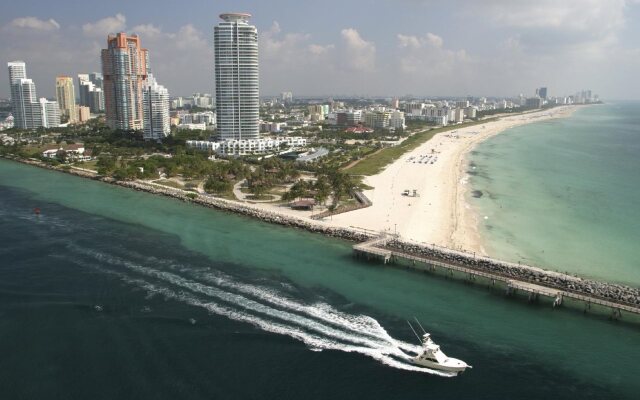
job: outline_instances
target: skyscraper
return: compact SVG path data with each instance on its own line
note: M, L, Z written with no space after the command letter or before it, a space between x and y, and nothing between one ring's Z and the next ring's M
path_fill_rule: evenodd
M144 133L144 138L151 140L159 140L164 138L170 134L169 101L169 94L167 89L163 86L158 84L152 74L149 74L144 86L143 93Z
M77 115L75 100L75 91L72 78L68 76L58 76L56 79L56 96L61 116L67 118L69 123L77 122Z
M546 87L542 87L538 89L536 89L536 95L543 99L547 100L547 89Z
M251 14L235 13L220 14L221 21L214 29L215 78L216 92L216 107L218 132L222 140L233 139L259 139L259 95L258 60L258 39L256 27L248 24Z
M108 49L103 49L101 54L104 85L104 94L107 125L112 129L133 130L141 130L143 126L143 84L148 74L148 51L141 47L138 35L128 36L123 32L116 35L108 35Z
M32 80L27 78L25 61L14 61L8 63L10 86L12 113L14 120L14 127L21 129L35 129L42 126L42 114L40 105L37 98L35 85Z
M61 113L58 101L50 101L45 98L40 98L39 100L41 119L42 117L41 126L45 128L49 128L58 127L61 121Z
M90 74L79 74L78 76L80 105L85 106L90 108L91 112L96 113L105 112L103 84L103 75L95 72Z

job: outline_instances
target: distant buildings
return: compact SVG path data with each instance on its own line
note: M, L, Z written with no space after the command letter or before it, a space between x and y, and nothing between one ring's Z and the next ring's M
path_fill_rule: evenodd
M330 122L335 125L342 127L347 127L354 126L358 124L362 121L362 110L355 110L342 110L336 111L332 117Z
M77 121L77 113L75 99L75 91L72 78L68 76L58 76L56 79L56 96L60 111L61 117L71 124Z
M547 87L542 87L537 89L536 90L536 96L537 96L545 100L547 99Z
M309 117L311 121L323 121L328 113L328 105L313 104L308 106Z
M256 27L248 23L251 14L234 13L220 14L221 21L214 29L215 76L217 124L218 133L221 140L254 140L259 138L259 87L258 64L258 37Z
M61 115L59 107L57 101L50 101L45 98L40 98L39 100L41 112L41 126L45 128L49 128L58 127L61 121Z
M389 122L389 127L395 129L404 129L406 128L404 112L397 110L395 110L391 112Z
M541 108L543 105L543 99L540 97L533 97L531 98L527 98L526 101L525 106L528 108Z
M89 107L92 113L103 113L105 110L105 103L103 85L103 75L100 73L93 73L89 74L78 74L79 98L79 104L82 106Z
M375 129L381 129L389 127L390 112L384 111L368 111L363 114L363 121L365 126Z
M144 117L143 126L143 135L146 140L160 140L168 136L171 132L169 114L169 91L163 86L158 84L152 74L149 74L145 82L143 92L143 113Z
M285 104L291 103L293 100L293 95L291 91L283 91L285 92L281 92L281 101Z
M144 122L143 111L143 86L148 74L148 51L142 48L138 35L128 36L124 33L108 35L107 48L102 50L101 57L104 82L104 95L107 126L113 129L132 130L142 130Z
M21 129L35 129L42 126L42 119L40 105L37 100L36 90L35 85L32 80L27 78L26 69L26 64L22 61L14 61L8 63L11 99L12 114L14 118L14 127Z
M200 112L184 114L180 115L180 124L195 124L216 125L216 119L215 114L211 111L206 111L204 112Z
M14 61L8 63L12 113L14 120L14 126L19 129L36 129L42 127L57 127L60 123L60 114L58 103L54 101L49 101L43 98L39 100L37 98L35 82L27 78L25 61Z
M77 106L77 121L78 123L82 123L87 122L90 118L90 108L85 106Z

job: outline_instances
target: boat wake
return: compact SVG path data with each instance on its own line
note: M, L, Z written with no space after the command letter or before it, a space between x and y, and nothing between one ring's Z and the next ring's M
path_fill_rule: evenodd
M325 303L304 303L276 290L258 285L241 282L228 274L209 268L190 267L168 260L163 260L129 252L122 257L68 243L66 247L79 256L66 260L82 267L91 268L117 277L127 284L143 289L151 295L158 295L204 309L211 313L224 316L233 320L248 323L265 331L288 336L304 342L312 351L333 350L363 354L393 368L449 377L453 374L413 365L410 359L421 350L419 346L395 339L372 317L345 313Z

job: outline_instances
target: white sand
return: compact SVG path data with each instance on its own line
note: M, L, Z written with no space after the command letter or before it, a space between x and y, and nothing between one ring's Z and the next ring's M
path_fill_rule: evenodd
M327 223L333 225L396 233L408 240L484 253L477 229L478 225L475 214L466 201L465 191L467 180L465 155L480 142L511 127L542 120L569 115L576 108L572 107L561 107L546 111L542 111L521 115L504 117L497 121L440 133L416 149L404 155L379 174L365 179L365 183L375 188L364 193L374 202L372 207L334 216ZM437 157L435 163L419 163L420 156L432 155L432 160ZM419 197L402 196L403 190L417 190Z
M405 240L442 246L485 254L479 234L477 216L468 203L465 194L467 179L465 155L480 142L509 128L533 122L570 115L576 109L570 105L547 110L512 116L501 117L498 121L442 132L414 150L405 154L377 175L365 178L364 183L375 188L364 192L373 203L371 207L333 216L322 221L313 221L321 224L379 232L397 233ZM285 206L266 203L250 204L244 203L255 208L305 219L320 211L306 212L292 210ZM428 155L438 159L433 163L427 162L419 163L420 157ZM404 190L417 190L419 197L402 196Z

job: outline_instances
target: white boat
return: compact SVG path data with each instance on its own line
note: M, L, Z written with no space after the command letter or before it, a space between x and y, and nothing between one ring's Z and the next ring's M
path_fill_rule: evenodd
M423 335L421 340L422 348L420 353L413 357L411 361L415 364L424 367L442 371L453 372L457 374L463 372L468 368L473 368L462 360L448 357L431 338L430 334L423 331Z

